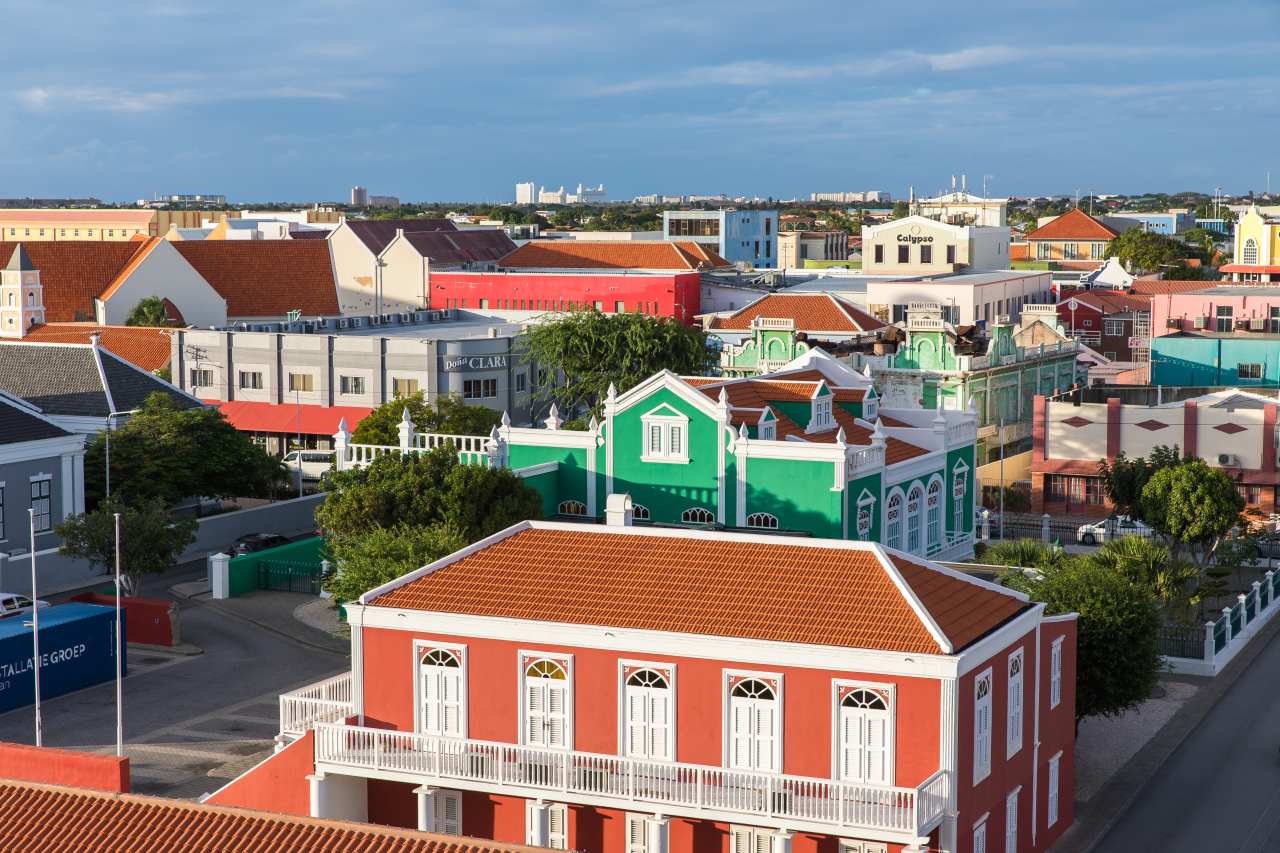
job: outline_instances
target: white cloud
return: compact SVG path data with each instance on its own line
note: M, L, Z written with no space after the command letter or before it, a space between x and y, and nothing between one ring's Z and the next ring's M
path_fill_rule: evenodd
M35 112L49 112L61 109L79 109L123 113L148 113L191 105L262 100L343 100L347 96L339 92L287 85L267 88L244 88L238 91L206 91L188 88L155 91L86 87L34 86L18 92L18 99L22 105Z

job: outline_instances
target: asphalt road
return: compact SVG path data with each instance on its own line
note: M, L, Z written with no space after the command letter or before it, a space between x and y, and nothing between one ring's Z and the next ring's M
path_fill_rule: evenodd
M278 694L350 667L345 656L302 645L278 634L194 603L181 606L182 640L203 649L203 654L185 655L130 649L128 663L131 671L124 681L124 740L133 771L134 788L137 792L192 797L217 788L268 753L278 726ZM112 681L42 702L44 745L108 752L115 750L115 685ZM34 709L24 708L0 715L0 741L34 743ZM180 569L143 587L143 594L164 597L164 587L203 573L203 567Z
M1257 853L1280 850L1280 688L1280 643L1273 640L1173 755L1104 840L1095 849L1095 853L1128 853L1145 849L1165 853Z

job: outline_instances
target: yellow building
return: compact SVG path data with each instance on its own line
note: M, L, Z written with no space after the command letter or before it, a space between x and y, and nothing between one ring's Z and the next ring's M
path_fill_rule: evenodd
M1232 281L1245 282L1280 282L1280 219L1271 219L1264 216L1257 206L1253 205L1239 219L1235 227L1233 263L1222 266L1220 271L1231 276Z
M0 209L0 239L11 242L70 240L77 241L121 241L149 236L154 212L147 210L115 209Z

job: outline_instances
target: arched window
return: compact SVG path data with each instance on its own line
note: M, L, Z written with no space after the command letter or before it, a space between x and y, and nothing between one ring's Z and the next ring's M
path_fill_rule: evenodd
M700 524L710 524L714 523L714 516L709 510L699 507L694 507L686 510L682 513L681 518L682 522Z
M11 307L15 306L16 304L15 294L11 292L8 295L7 304Z
M1240 262L1243 264L1256 265L1258 262L1258 247L1257 243L1252 237L1245 241L1242 249Z
M756 679L744 679L733 686L732 697L742 698L774 700L775 694L771 686L762 680Z
M528 664L525 673L527 677L536 678L544 678L556 680L567 680L567 675L563 667L557 662L544 659L540 659Z
M568 500L560 503L558 507L558 513L561 515L586 516L587 512L586 506L581 502L574 500Z
M639 504L633 504L633 520L650 520L651 516L648 508Z
M888 500L886 506L885 533L885 545L891 548L902 549L902 510L903 498L900 492L895 492Z
M35 294L32 292L28 292L27 297L27 303L28 307L34 307L35 301L34 303L34 298Z
M780 768L779 729L779 712L776 691L768 682L757 678L746 678L733 685L730 696L730 713L729 764L732 769L772 772L777 772Z
M870 690L858 688L852 691L845 696L841 703L842 707L851 708L867 708L877 710L888 710L887 705L882 697Z
M747 515L746 522L747 527L771 529L777 529L779 525L777 517L771 514L762 512L758 512Z
M652 669L640 669L627 675L625 683L625 705L624 710L625 754L629 757L667 761L674 760L672 720L673 716L673 704L668 674Z
M923 494L921 487L917 484L910 489L907 499L907 551L914 554L921 553L921 517Z
M880 784L892 784L892 721L888 701L878 692L864 687L851 690L841 699L838 716L839 760L838 777L846 781Z
M535 746L565 748L569 746L568 724L568 709L571 705L568 676L564 666L554 660L538 659L527 664L524 674L524 712L523 743Z
M464 717L463 706L464 701L460 659L454 651L441 648L432 648L424 651L420 657L419 680L420 731L424 734L443 737L462 737Z
M942 542L941 517L942 491L942 480L934 479L929 485L926 497L926 548L930 546L941 546Z
M631 687L641 687L667 689L669 686L665 675L654 670L650 669L643 669L635 672L630 675L627 680L627 685Z

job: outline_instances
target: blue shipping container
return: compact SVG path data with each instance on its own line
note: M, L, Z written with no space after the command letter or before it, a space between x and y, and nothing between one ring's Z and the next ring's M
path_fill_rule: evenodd
M40 611L40 659L41 699L47 699L113 679L115 675L115 611L113 607L74 602L45 608ZM0 620L0 713L34 704L34 662L31 614Z

